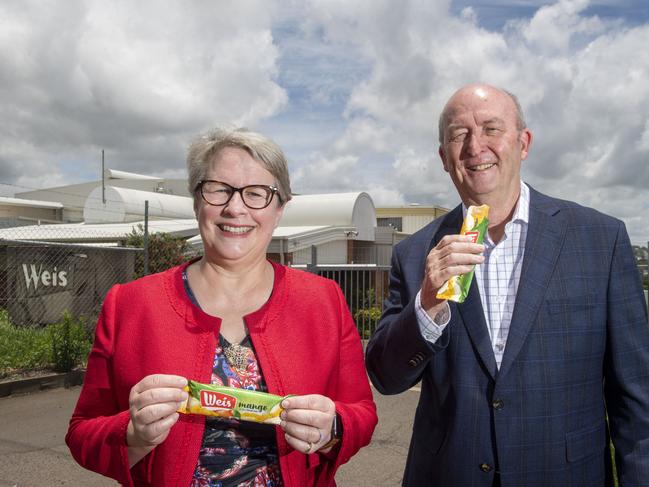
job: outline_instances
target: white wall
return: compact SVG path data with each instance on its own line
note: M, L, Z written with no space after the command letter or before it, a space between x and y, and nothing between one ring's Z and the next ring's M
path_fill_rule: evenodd
M345 240L330 242L317 246L317 254L318 264L322 265L333 264L343 264L347 263L347 241ZM292 264L311 264L311 248L306 248L293 253Z
M424 227L435 218L431 215L410 215L402 217L402 233L412 234Z
M357 239L367 241L375 241L376 213L374 204L370 196L366 193L360 193L355 202L353 210L353 224L358 232Z
M61 210L49 208L37 208L12 205L0 205L0 219L18 219L21 217L35 221L38 220L42 220L48 222L56 222L61 221Z

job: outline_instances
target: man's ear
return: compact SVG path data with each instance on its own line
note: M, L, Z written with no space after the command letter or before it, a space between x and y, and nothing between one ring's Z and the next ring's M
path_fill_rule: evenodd
M521 160L525 160L527 157L532 143L533 137L532 133L529 129L525 128L521 132L519 139L521 146Z
M442 161L443 167L446 172L449 172L449 170L446 159L446 156L442 146L440 144L438 151L438 153Z

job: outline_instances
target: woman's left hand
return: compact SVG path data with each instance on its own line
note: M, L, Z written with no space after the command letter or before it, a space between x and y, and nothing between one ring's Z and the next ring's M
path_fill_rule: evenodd
M330 440L333 421L336 414L335 403L327 397L316 394L295 396L284 399L281 403L284 410L281 414L282 421L280 425L284 432L287 442L296 450L309 454L317 451Z

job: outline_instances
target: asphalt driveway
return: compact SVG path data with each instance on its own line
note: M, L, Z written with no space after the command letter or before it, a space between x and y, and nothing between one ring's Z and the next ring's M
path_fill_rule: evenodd
M80 391L80 386L68 389L60 388L30 394L0 398L0 487L81 486L90 485L94 487L117 486L116 482L83 469L74 462L64 442L64 437L70 415ZM373 487L377 485L398 486L401 481L415 409L420 393L415 389L396 396L382 396L375 391L374 395L379 415L379 423L371 444L340 469L336 478L339 487Z

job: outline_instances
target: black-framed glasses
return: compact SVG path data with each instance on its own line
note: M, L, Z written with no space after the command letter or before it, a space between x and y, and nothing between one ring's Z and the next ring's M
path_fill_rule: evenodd
M249 185L239 188L234 187L226 183L213 180L203 180L198 183L197 189L200 189L201 195L205 202L213 206L224 206L231 200L236 191L239 193L243 202L248 208L255 209L262 209L267 207L271 202L275 194L279 191L276 187L264 185Z

